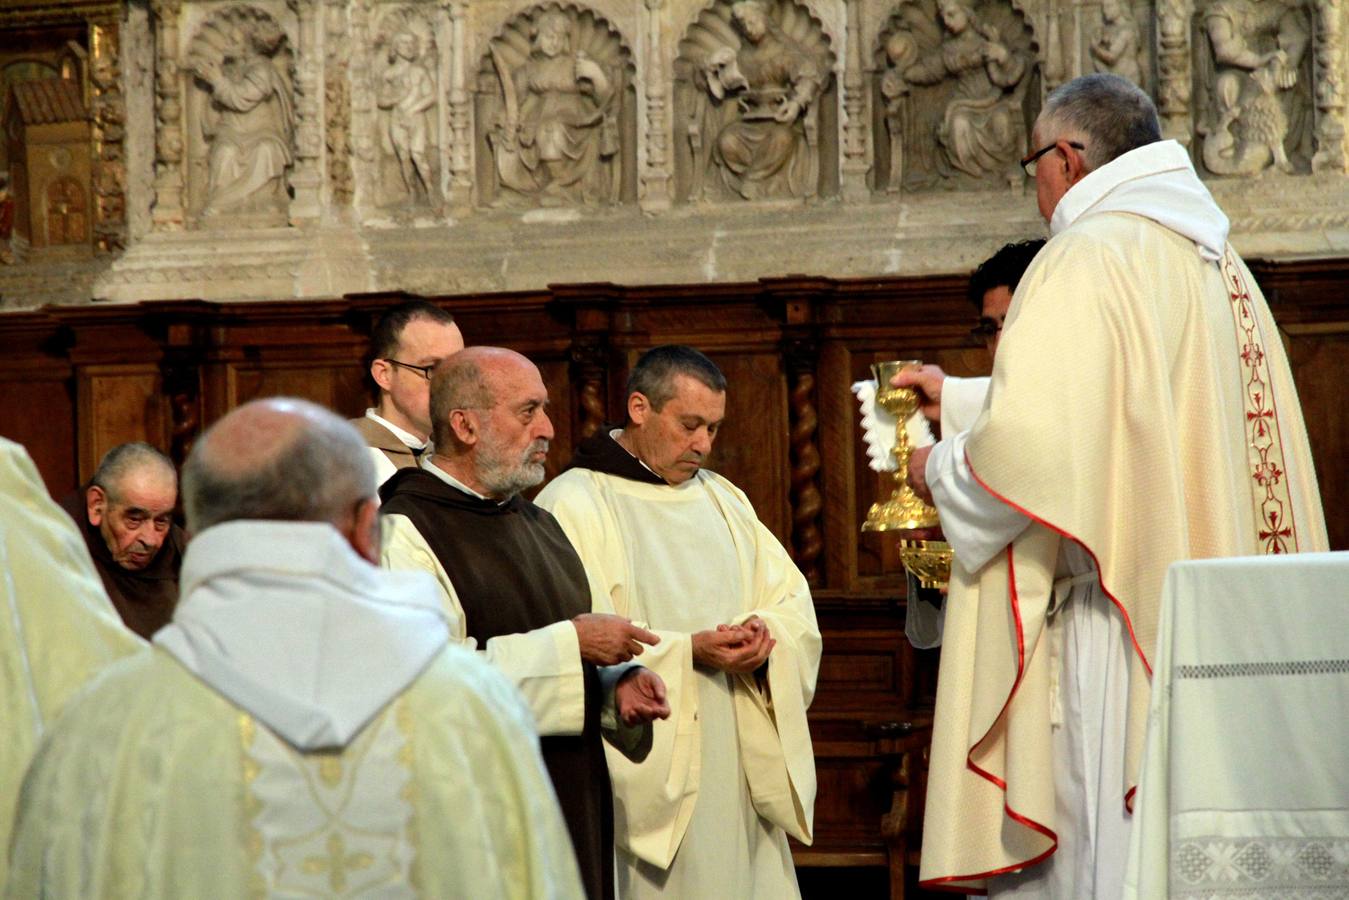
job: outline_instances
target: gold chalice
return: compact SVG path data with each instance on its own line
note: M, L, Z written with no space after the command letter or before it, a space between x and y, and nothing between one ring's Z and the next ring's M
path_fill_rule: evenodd
M919 402L916 392L909 388L895 388L890 385L891 379L902 370L921 366L921 360L897 360L873 364L871 368L877 383L876 404L894 416L897 420L894 453L897 465L893 474L894 488L889 498L872 505L862 527L863 531L884 531L934 528L939 524L937 511L916 495L907 484L909 462L914 449L908 435L907 421L918 410ZM900 539L900 560L924 587L942 587L949 581L952 552L949 545L941 541Z

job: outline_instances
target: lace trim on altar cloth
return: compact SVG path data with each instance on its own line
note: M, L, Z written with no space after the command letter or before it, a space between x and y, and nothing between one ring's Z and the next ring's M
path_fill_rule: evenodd
M1170 896L1175 900L1339 900L1349 897L1349 837L1266 837L1244 838L1220 837L1195 837L1177 840L1171 851Z
M1349 659L1324 659L1318 660L1239 663L1199 665L1181 665L1176 668L1176 676L1181 679L1317 675L1349 673Z

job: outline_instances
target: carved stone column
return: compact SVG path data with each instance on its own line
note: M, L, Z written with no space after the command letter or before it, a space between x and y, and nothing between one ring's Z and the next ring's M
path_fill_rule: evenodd
M317 221L321 212L320 197L322 181L320 173L320 156L323 145L322 129L323 115L319 88L321 61L318 31L317 0L289 0L289 6L298 15L298 44L297 49L295 167L290 180L294 195L290 203L290 219L292 226Z
M845 113L842 173L842 193L846 200L863 200L868 194L866 179L870 167L867 158L867 149L870 142L868 122L866 114L866 83L863 66L861 4L860 0L848 0L846 8L847 21L846 30L847 49L843 85L843 104Z
M816 370L818 362L818 341L811 337L789 337L784 348L789 391L792 533L794 560L812 586L821 583L820 558L823 548L821 525L823 503L818 484L821 459L818 447L818 417L815 404L816 392Z
M349 28L346 44L348 55L349 76L347 86L349 96L351 123L350 139L352 146L351 166L356 205L359 210L373 206L375 194L372 173L377 164L377 153L371 121L376 114L376 104L371 79L371 59L370 12L368 4L362 0L350 3L348 12Z
M1349 172L1349 156L1346 152L1345 98L1344 83L1345 76L1344 13L1342 0L1319 0L1315 5L1316 24L1315 65L1315 100L1318 112L1316 134L1316 150L1311 164L1314 172Z
M349 52L346 42L348 25L346 0L325 0L325 30L324 103L326 123L326 164L328 180L327 204L344 210L352 205L355 189L351 161L351 108L347 77Z
M92 188L94 245L97 252L108 253L124 248L126 233L126 205L125 198L127 175L124 147L126 104L121 88L120 67L120 34L116 19L92 22L89 27L93 156Z
M644 74L647 124L645 165L641 179L641 202L643 207L650 209L667 209L671 204L670 181L671 177L668 147L667 98L664 78L664 58L662 50L661 23L662 0L645 0L647 27L646 65Z
M472 132L470 95L467 86L468 70L472 62L467 58L466 23L466 3L455 2L448 5L451 24L450 95L450 123L451 139L449 195L452 206L462 208L470 207L472 200L473 176Z
M1186 146L1191 143L1193 128L1190 105L1191 85L1190 24L1193 4L1187 0L1159 0L1156 11L1158 43L1157 53L1158 67L1157 102L1163 138L1176 140Z
M152 216L153 229L162 231L182 230L184 222L183 197L184 187L182 165L184 144L182 120L181 79L178 62L180 0L153 0L152 9L156 26L156 59L155 68L156 114L155 203Z

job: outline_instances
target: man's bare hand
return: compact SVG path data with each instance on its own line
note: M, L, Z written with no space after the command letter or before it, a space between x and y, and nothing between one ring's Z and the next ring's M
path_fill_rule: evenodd
M932 445L920 447L913 450L909 460L907 483L917 496L929 504L933 504L933 498L926 478L925 469L932 450Z
M772 637L766 624L756 616L737 626L720 625L714 630L693 633L693 657L696 664L734 674L746 674L754 672L767 660L776 642Z
M670 708L666 698L666 690L662 679L651 670L641 667L634 667L622 676L615 688L615 702L618 714L626 725L631 726L650 722L656 719L666 719L670 714Z
M926 364L915 368L902 370L891 379L890 386L900 388L913 388L918 395L921 413L932 422L940 422L942 390L946 375L942 369L936 365Z
M616 615L591 613L579 615L571 620L577 632L581 658L586 662L602 666L613 665L627 661L643 652L642 644L655 645L660 641L658 635L632 624L628 619Z

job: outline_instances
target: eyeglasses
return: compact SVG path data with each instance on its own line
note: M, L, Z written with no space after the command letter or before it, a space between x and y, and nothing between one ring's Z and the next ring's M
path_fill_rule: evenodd
M1043 156L1057 147L1059 142L1056 141L1041 149L1034 152L1021 160L1020 164L1026 172L1029 177L1036 177L1037 161ZM1084 150L1085 146L1081 143L1068 140L1067 145L1080 151Z
M998 337L1003 327L1003 322L989 317L980 317L975 327L970 330L970 335L973 340L988 346Z
M409 364L390 358L385 358L382 360L394 366L415 371L428 381L431 379L431 374L435 367L434 365L428 366L421 366Z

